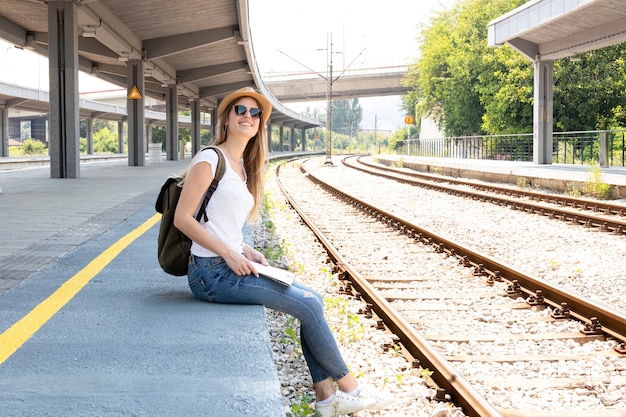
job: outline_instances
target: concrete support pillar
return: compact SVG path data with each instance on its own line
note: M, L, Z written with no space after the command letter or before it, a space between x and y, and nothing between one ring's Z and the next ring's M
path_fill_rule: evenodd
M120 120L122 121L118 121L118 153L123 155L124 151L124 120Z
M212 108L210 114L210 118L211 126L210 124L212 142L214 141L216 136L217 122L217 108Z
M193 156L200 150L201 144L201 111L200 102L199 98L195 98L191 104L191 151Z
M609 145L608 136L609 138L608 132L602 131L599 135L599 163L600 167L609 167Z
M279 152L281 152L283 151L284 135L284 127L282 124L279 128Z
M0 107L0 157L9 157L9 146L8 141L9 137L8 132L9 128L8 117L8 107Z
M266 127L266 128L268 151L271 152L272 152L272 125L269 121Z
M48 6L49 73L50 85L49 99L50 107L49 118L50 122L49 147L51 178L80 178L79 107L78 70L79 66L78 55L78 32L77 7L72 0L49 0Z
M554 72L553 61L542 61L537 58L534 62L534 107L533 111L534 115L533 126L533 160L534 164L552 164L553 130L553 78Z
M290 151L295 151L295 127L291 127L290 132Z
M87 154L91 155L94 153L93 138L93 118L90 117L86 119L87 135L87 139L86 137L87 144L86 148Z
M178 129L177 86L174 84L167 86L166 101L166 148L167 160L174 161L178 160L178 156L179 148L178 150L179 134Z
M145 152L149 152L149 144L152 143L152 133L153 123L149 122L146 125L146 143Z
M305 136L306 130L307 129L303 128L301 130L301 139L302 137L301 144L301 151L304 152L306 151L306 134Z
M127 62L127 93L128 137L128 166L143 166L145 162L145 104L144 73L144 64L142 60L132 59Z

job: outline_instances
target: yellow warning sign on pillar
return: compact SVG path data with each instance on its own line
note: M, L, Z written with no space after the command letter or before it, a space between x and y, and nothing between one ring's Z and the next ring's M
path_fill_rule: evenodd
M133 86L128 95L127 98L133 100L137 100L142 99L142 95L141 94L136 86Z

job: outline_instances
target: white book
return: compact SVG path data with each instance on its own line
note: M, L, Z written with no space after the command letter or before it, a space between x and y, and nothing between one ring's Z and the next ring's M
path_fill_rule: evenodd
M282 269L270 266L266 266L256 262L251 262L254 266L258 273L283 285L288 286L292 285L294 281L295 277L293 273L289 271Z

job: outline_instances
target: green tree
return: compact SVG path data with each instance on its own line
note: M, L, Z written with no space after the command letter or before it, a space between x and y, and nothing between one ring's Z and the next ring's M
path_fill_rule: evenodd
M336 132L351 136L356 132L362 120L363 112L357 98L353 99L345 100L333 100L332 105L332 124L333 132Z
M392 135L388 142L389 149L396 151L401 148L406 146L407 137L407 133L406 129L398 129ZM411 128L411 134L416 133Z
M559 131L600 130L626 126L626 121L623 110L626 103L626 77L625 68L626 42L585 53L579 56L580 60L573 60L566 58L556 61L554 71L554 113L555 129Z
M22 152L26 155L43 155L47 153L47 149L44 143L38 140L29 138L23 141L22 148Z
M178 136L179 140L182 140L184 144L185 144L191 141L191 130L188 128L179 128L179 134Z
M118 145L117 134L113 134L107 126L97 132L95 132L93 136L94 144L94 153L118 153Z
M212 134L210 130L204 129L206 130L201 130L200 137L201 145L204 146L210 144L213 140Z
M158 126L152 126L152 143L159 143L164 144L166 139L166 131L164 127Z
M93 119L93 133L97 132L107 127L111 132L117 131L117 122L108 120L98 119ZM87 138L87 119L81 118L79 122L79 129L80 137Z
M503 134L526 133L532 132L533 120L533 93L534 73L532 63L519 53L506 46L494 50L491 54L484 57L485 64L490 70L479 75L479 84L478 89L485 112L482 119L482 130L489 134Z
M468 135L478 133L499 134L532 132L533 122L533 84L534 73L532 63L518 52L507 46L492 48L487 47L487 22L526 2L522 0L466 0L458 3L454 8L440 13L421 29L421 58L409 68L404 84L412 89L403 99L403 108L419 120L421 116L431 116L447 136ZM554 62L554 130L559 131L572 131L621 128L626 125L626 68L625 64L626 42L581 54L578 61L564 58Z
M404 106L409 114L414 114L418 120L421 116L431 116L448 136L457 136L484 133L483 120L485 99L481 92L489 91L481 88L481 74L495 72L494 61L488 57L497 51L487 46L487 26L490 21L524 3L524 0L468 0L463 2L458 2L454 8L441 12L433 18L429 24L421 28L421 58L409 68L405 81L406 85L413 89L403 100Z

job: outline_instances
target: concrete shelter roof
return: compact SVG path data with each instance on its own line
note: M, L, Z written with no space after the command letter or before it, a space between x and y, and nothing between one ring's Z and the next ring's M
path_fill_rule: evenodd
M189 0L182 2L167 0L74 0L78 13L78 50L80 70L120 86L127 87L127 73L126 62L130 59L144 60L145 95L158 100L164 100L168 85L176 84L178 93L178 109L189 109L189 100L200 99L202 111L213 110L224 96L237 89L247 86L256 88L269 98L274 108L270 122L296 128L309 128L321 125L319 121L295 113L280 103L263 84L255 60L250 31L247 0ZM17 46L48 56L48 12L50 0L0 0L0 37Z
M488 46L499 46L508 44L531 60L554 60L613 45L626 41L626 8L623 0L533 0L488 23Z

